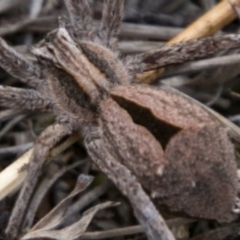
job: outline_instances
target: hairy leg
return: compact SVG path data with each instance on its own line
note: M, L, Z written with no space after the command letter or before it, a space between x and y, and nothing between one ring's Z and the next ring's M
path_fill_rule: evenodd
M42 73L40 66L38 64L34 64L28 61L16 51L11 47L1 38L0 39L0 66L4 69L10 74L20 80L24 83L31 87L41 89L41 87L45 78Z
M144 228L147 235L149 239L169 240L173 240L175 239L162 218L151 201L138 182L134 175L123 165L118 161L106 150L104 145L101 139L93 139L95 140L86 143L86 147L88 151L89 155L92 159L98 166L116 185L129 199L134 209L134 211L138 219Z
M104 0L103 10L101 23L101 27L98 34L100 39L101 43L112 50L116 50L118 46L118 36L120 32L120 28L122 19L124 4L124 0Z
M91 9L87 0L65 0L65 4L68 10L70 17L71 23L72 25L77 38L79 41L84 40L91 40L93 34L95 30L93 27L92 20L92 14Z
M20 231L26 211L39 178L41 175L43 166L48 156L50 149L54 147L62 138L70 134L69 128L63 125L56 123L56 124L49 126L38 138L35 143L34 150L32 155L30 161L28 169L28 173L23 186L17 200L13 210L6 230L6 234L8 237L8 239L19 239L18 235Z
M126 68L131 76L133 76L136 74L167 66L186 62L204 58L211 57L215 54L219 53L233 49L239 48L240 44L240 37L232 34L229 35L210 37L200 39L196 39L185 42L181 42L173 45L167 45L155 50L150 51L132 56L127 56L123 61Z
M30 89L23 89L6 86L0 86L0 106L12 109L31 110L36 110L47 111L52 109L52 104L50 99L43 98L40 93L34 90Z

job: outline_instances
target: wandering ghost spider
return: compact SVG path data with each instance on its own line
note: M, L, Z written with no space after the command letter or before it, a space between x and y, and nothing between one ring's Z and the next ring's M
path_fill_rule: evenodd
M35 186L41 174L41 170L50 151L61 139L75 131L80 133L89 156L129 199L139 220L145 228L147 234L150 239L174 239L142 187L156 202L174 212L182 212L193 217L217 220L221 222L234 220L237 216L234 210L237 193L236 165L233 147L222 124L204 108L189 98L171 89L153 87L135 83L135 74L168 65L205 57L221 50L239 47L240 37L236 35L228 35L195 40L128 57L120 57L117 48L123 9L123 0L105 0L100 28L95 30L92 22L91 11L87 0L64 0L70 17L60 19L58 28L47 35L45 39L31 49L38 61L28 61L7 44L4 40L0 38L0 66L27 85L30 89L22 89L4 86L0 86L0 103L2 107L30 110L52 111L56 117L56 123L48 127L36 140L28 169L28 174L14 207L6 232L10 239L17 239Z

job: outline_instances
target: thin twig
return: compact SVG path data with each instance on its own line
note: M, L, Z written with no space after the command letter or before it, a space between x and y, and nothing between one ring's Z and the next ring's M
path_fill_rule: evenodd
M233 55L225 56L221 56L213 58L201 60L196 61L187 63L180 64L179 66L169 67L164 74L163 77L169 77L175 75L190 73L197 71L205 70L207 69L223 67L229 65L239 64L240 62L240 54L235 54Z
M6 156L22 153L28 150L32 147L33 147L33 143L31 142L29 143L24 144L11 147L1 148L0 149L0 155L1 157Z
M10 130L18 123L26 117L26 115L19 115L19 116L15 118L8 122L4 128L2 128L2 130L0 132L0 139Z
M113 238L131 235L135 234L144 233L144 230L142 226L140 225L136 225L138 226L134 226L116 229L103 231L89 232L84 233L81 237L81 239L88 240L104 239ZM197 220L191 219L186 219L179 218L171 220L166 220L168 227L175 227L184 225L192 223L196 221Z

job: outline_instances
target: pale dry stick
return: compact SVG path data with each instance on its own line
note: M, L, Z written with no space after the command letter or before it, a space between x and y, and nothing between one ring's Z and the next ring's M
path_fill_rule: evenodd
M33 149L30 149L29 151L16 160L9 166L2 171L0 175L0 200L14 192L20 188L26 176L27 172L27 166L28 164L33 151ZM69 138L61 144L51 150L50 154L50 158L52 158L56 156L60 153L62 152L78 140L79 140L79 135L75 133Z
M233 10L229 0L223 0L217 5L198 19L183 31L175 37L168 42L170 44L177 43L183 41L191 40L191 39L209 36L213 34L223 27L230 23L232 21L237 17L234 11ZM236 6L240 6L240 0L231 0L231 3L235 5Z
M223 27L228 24L237 17L233 10L231 5L228 0L224 0L221 2L201 17L179 34L168 42L167 44L172 44L193 39L198 38L209 36L213 34ZM165 71L162 69L158 69L138 74L137 77L139 82L150 83L157 79ZM232 3L236 6L240 6L240 0L233 0Z
M86 240L109 239L107 238L110 238L119 237L131 235L135 234L144 233L144 230L142 226L141 225L137 225L135 226L127 227L110 230L103 231L89 232L84 233L81 237L81 239ZM171 227L175 227L184 225L192 223L196 221L197 220L191 219L178 218L176 219L166 220L166 224L171 228Z

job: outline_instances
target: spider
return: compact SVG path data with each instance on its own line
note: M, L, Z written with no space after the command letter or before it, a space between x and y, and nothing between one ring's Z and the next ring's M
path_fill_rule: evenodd
M4 107L31 110L52 111L56 117L56 123L50 126L37 138L31 158L27 177L16 202L6 232L9 238L17 238L29 203L35 186L41 174L41 170L50 151L61 139L75 131L80 132L89 155L97 164L130 199L136 213L143 225L143 216L153 219L156 217L147 212L156 213L153 205L149 209L145 209L148 199L138 182L155 198L166 198L165 204L177 212L182 211L193 216L214 219L219 218L229 221L235 219L236 215L230 211L234 207L236 194L236 167L233 148L223 128L207 111L191 102L188 98L166 89L159 89L134 83L136 73L145 71L167 65L204 57L231 46L225 39L237 39L231 35L218 38L210 38L184 43L154 51L130 57L120 58L117 50L117 46L123 9L123 0L105 0L100 28L98 31L93 27L90 8L87 0L65 0L70 17L60 19L58 28L47 35L45 39L32 48L32 52L37 57L37 62L29 62L0 39L0 65L12 75L28 85L31 89L22 89L0 86L0 105ZM186 128L190 124L188 135L184 138L175 138L173 145L178 144L181 139L191 144L192 139L196 142L192 149L196 152L191 163L196 166L193 170L180 155L178 164L167 164L163 149L168 148L169 137L177 134ZM202 182L199 178L196 182L191 180L192 172L201 167L209 174ZM204 149L210 143L217 149L212 161L207 161L208 156ZM190 191L198 183L202 191L207 190L210 196L204 198L200 193ZM173 119L174 115L168 115L169 125L164 122L160 116L169 114L173 108L179 119ZM172 195L180 194L186 190L186 194L178 202ZM215 199L212 192L216 187L219 201ZM201 211L214 200L213 206L209 206L210 211ZM139 193L145 196L144 201L140 202ZM185 106L185 110L181 113L182 109L178 110L179 105ZM195 165L197 155L203 157ZM224 195L219 189L223 187L226 189ZM157 216L158 223L162 223L161 217ZM225 178L217 177L215 173L219 173ZM198 204L199 210L194 210L196 206L194 202ZM154 237L149 233L149 237L153 239L161 239ZM176 181L181 183L175 189ZM169 239L174 239L168 231ZM197 129L193 128L193 124L197 124ZM182 163L186 169L181 170ZM176 152L171 158L177 157ZM207 160L201 164L202 159ZM207 181L210 186L205 186Z

